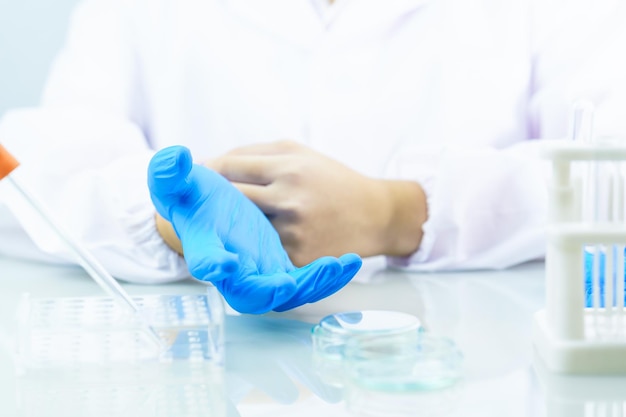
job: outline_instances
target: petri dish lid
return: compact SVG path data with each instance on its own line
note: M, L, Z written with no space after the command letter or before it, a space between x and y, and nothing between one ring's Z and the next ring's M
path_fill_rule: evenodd
M419 329L421 327L421 323L419 319L413 315L401 312L378 310L365 310L337 313L325 317L319 322L319 327L327 332L339 335L375 335L401 333Z

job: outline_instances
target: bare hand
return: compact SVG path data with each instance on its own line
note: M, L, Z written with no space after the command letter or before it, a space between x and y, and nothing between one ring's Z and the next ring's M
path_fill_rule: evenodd
M419 184L405 181L388 181L369 178L330 158L292 141L282 141L239 148L207 163L209 167L221 173L258 206L268 217L280 235L281 241L294 264L300 266L326 255L337 256L344 253L353 252L365 257L381 254L401 256L410 254L418 248L421 238L421 226L426 218L426 207L424 194Z

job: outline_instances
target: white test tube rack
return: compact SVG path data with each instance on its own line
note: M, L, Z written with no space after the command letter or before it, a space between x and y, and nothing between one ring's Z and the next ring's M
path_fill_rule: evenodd
M545 156L552 161L552 182L549 188L550 210L547 234L546 269L546 308L536 313L533 328L533 339L535 352L549 371L572 374L626 374L626 310L624 304L624 250L626 243L625 199L626 154L626 142L601 142L589 143L570 141L558 141L545 148ZM585 293L585 248L595 254L591 276L592 294L589 307ZM600 263L600 252L605 259ZM605 281L600 284L601 275Z

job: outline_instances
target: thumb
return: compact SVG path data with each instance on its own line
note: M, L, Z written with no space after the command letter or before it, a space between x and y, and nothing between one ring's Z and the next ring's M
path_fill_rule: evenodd
M191 153L187 148L180 146L171 146L156 153L151 160L148 169L148 184L153 202L158 212L167 220L171 222L182 243L184 255L192 276L199 280L215 282L225 279L235 274L238 268L238 256L227 251L214 229L207 221L194 221L192 208L197 208L202 199L202 183L191 176L193 164Z
M191 153L188 149L182 146L172 146L159 151L152 158L148 167L148 185L153 203L159 214L169 221L171 221L171 213L173 206L180 205L187 200L194 200L192 194L197 193L197 188L192 187L190 183L187 179L191 171L193 165Z

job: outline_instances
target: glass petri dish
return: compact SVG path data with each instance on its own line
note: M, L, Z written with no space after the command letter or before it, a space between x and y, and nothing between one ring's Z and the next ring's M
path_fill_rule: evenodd
M398 343L403 343L403 339L416 339L422 329L420 320L416 317L406 313L381 310L366 310L337 313L325 317L312 329L313 357L315 368L326 383L336 386L343 386L343 366L342 362L345 348L348 342L355 339L384 338L388 340L394 340Z
M348 342L344 350L343 367L347 406L353 415L361 417L395 417L414 416L417 409L425 415L434 416L448 415L456 406L462 387L462 355L452 340L422 332L417 338L400 341L383 338L355 339Z
M462 355L453 341L447 338L435 336L425 333L420 333L417 338L403 340L401 344L396 340L390 340L386 338L354 339L347 344L344 350L344 368L348 378L352 384L371 391L400 392L431 391L449 387L457 383L462 378Z
M325 357L338 360L342 358L345 345L349 340L357 338L382 337L396 335L414 335L421 327L421 323L417 317L406 313L380 310L366 310L337 313L324 317L312 331L314 351L318 354Z

